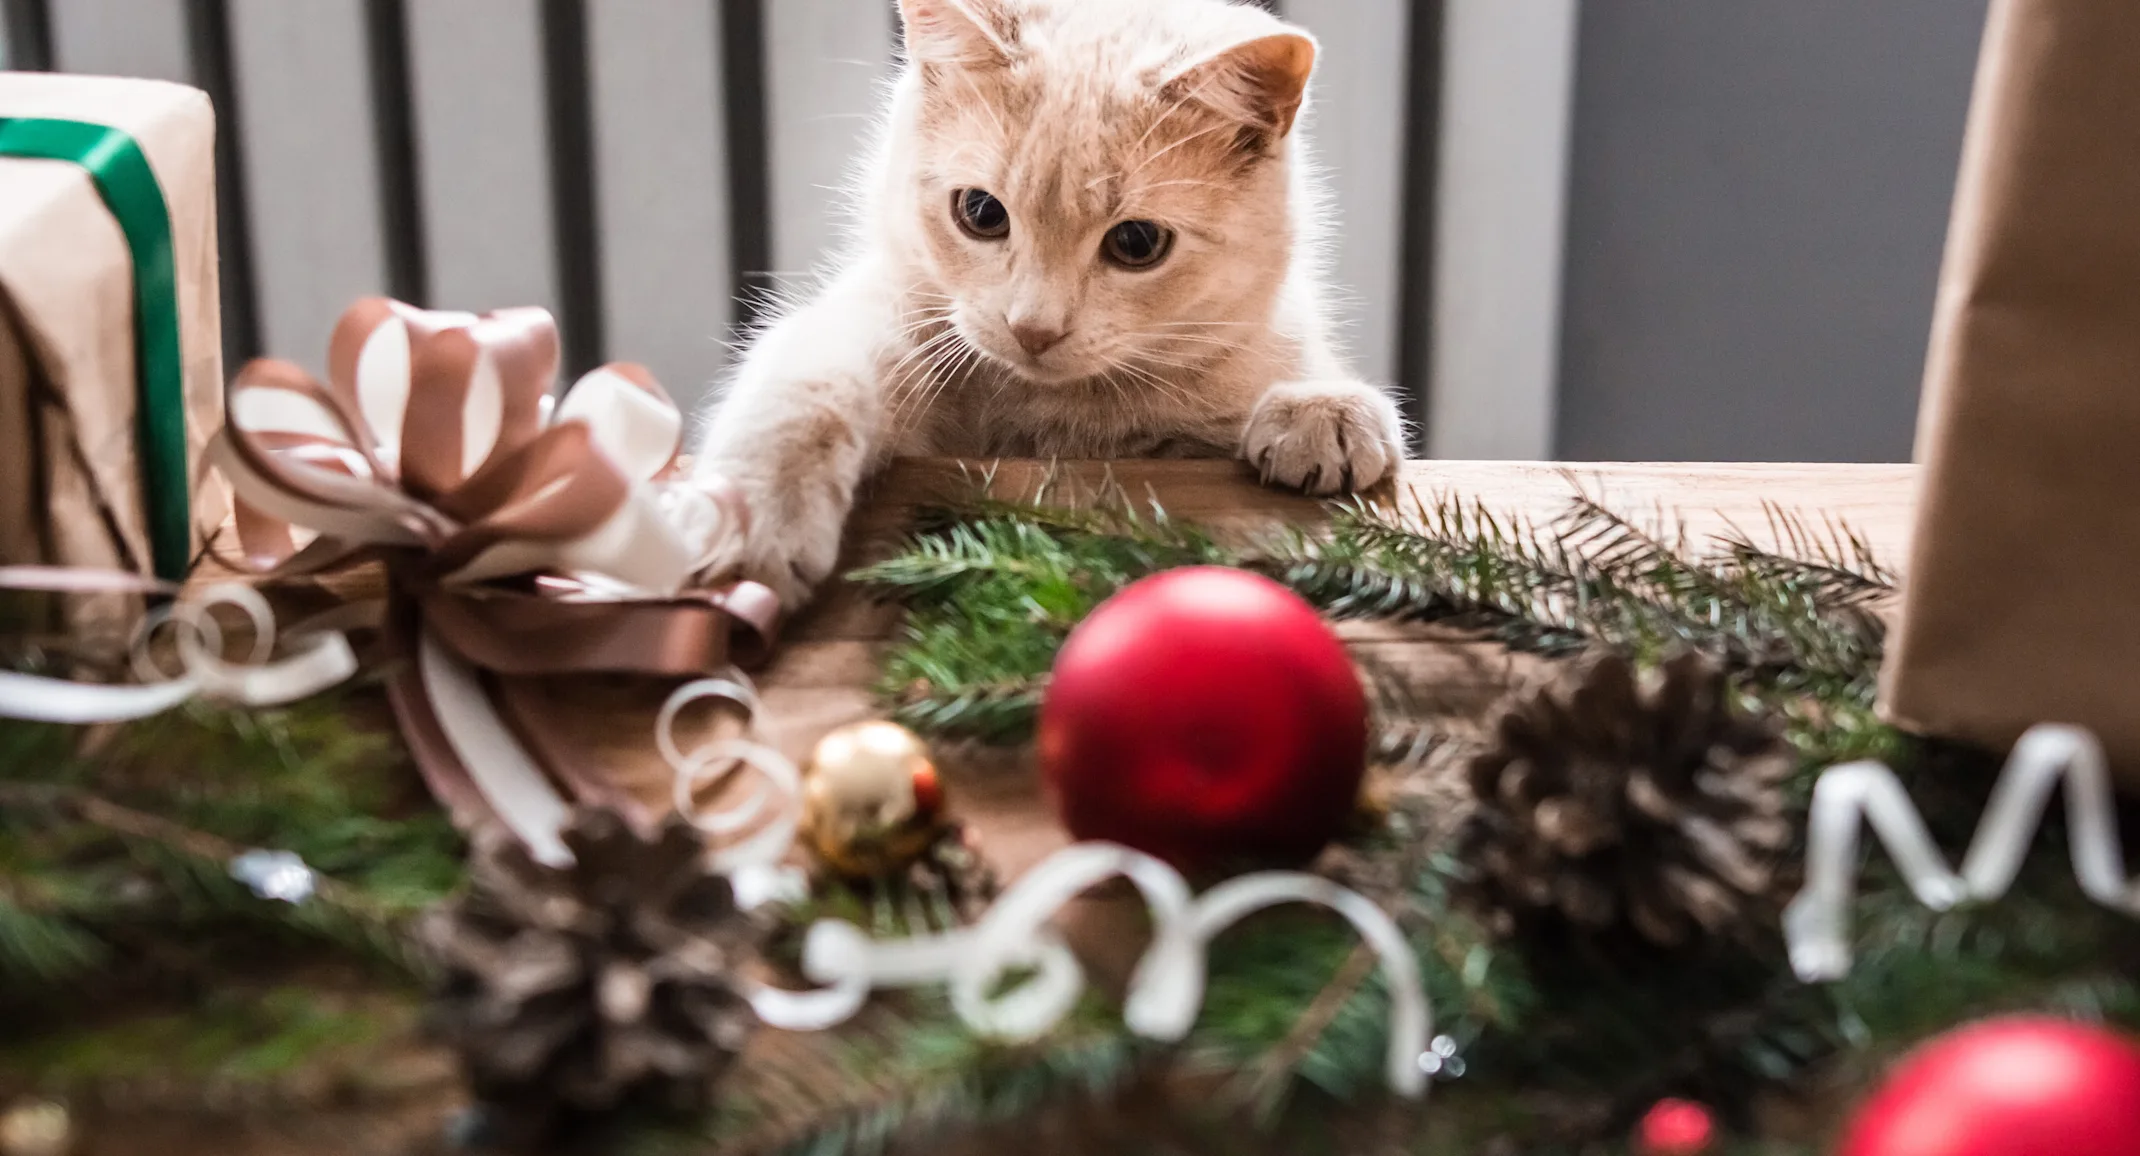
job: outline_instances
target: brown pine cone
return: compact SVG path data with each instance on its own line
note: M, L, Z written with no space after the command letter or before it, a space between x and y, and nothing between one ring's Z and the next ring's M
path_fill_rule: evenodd
M632 1098L684 1109L705 1102L716 1078L744 1043L756 1022L731 981L760 948L761 929L736 907L729 880L704 868L704 846L691 826L674 818L649 841L613 812L589 810L576 816L564 836L577 861L565 869L538 865L519 842L494 830L477 837L467 891L426 915L420 931L444 978L432 1001L433 1021L440 1035L459 1051L473 1093L498 1116L520 1122L608 1110Z
M1699 653L1685 652L1639 678L1629 661L1614 654L1587 660L1564 682L1518 700L1499 718L1494 746L1472 760L1468 775L1478 806L1464 834L1465 861L1473 871L1472 895L1496 924L1512 932L1544 916L1596 931L1626 925L1658 945L1679 945L1697 931L1713 935L1749 933L1769 923L1779 872L1792 838L1782 788L1795 762L1775 726L1737 711L1723 669Z

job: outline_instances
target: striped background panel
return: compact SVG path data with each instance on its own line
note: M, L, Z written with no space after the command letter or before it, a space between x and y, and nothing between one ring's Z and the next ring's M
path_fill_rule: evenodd
M840 191L898 51L896 5L884 0L309 0L3 0L9 66L180 79L208 88L221 114L227 345L234 361L266 350L317 366L328 326L347 300L374 291L446 307L540 304L558 312L574 368L617 357L645 362L687 404L705 397L729 355L727 343L772 290L799 285L840 242ZM1434 63L1414 64L1439 22L1439 0L1286 0L1271 5L1319 35L1328 63L1313 99L1316 148L1344 226L1331 266L1346 291L1346 341L1369 377L1416 379L1427 285L1418 210L1431 203L1431 124L1406 112L1432 108Z

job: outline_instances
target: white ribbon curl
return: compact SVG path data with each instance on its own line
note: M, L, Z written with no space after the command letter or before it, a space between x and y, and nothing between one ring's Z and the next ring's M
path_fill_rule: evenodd
M1947 864L1898 778L1888 766L1872 761L1840 765L1822 773L1811 799L1805 887L1784 911L1783 925L1794 971L1808 983L1847 977L1852 967L1851 909L1855 899L1860 827L1869 824L1897 865L1918 901L1935 910L1947 910L1965 901L1988 902L2004 897L2017 875L2056 786L2064 780L2073 871L2085 894L2099 905L2140 917L2140 880L2129 880L2118 830L2112 788L2101 746L2091 732L2075 726L2042 724L2024 734L2009 757L1958 873Z
M730 876L739 906L747 910L773 901L798 899L807 894L807 880L800 870L783 865L802 820L801 771L783 753L753 737L760 701L754 686L740 671L730 670L719 676L696 680L678 687L665 702L656 721L656 746L673 771L672 791L675 810L716 842L710 860L715 869ZM747 737L709 740L687 751L676 739L676 721L687 706L707 700L731 702L744 712ZM754 791L737 801L710 808L699 806L695 795L703 787L723 780L740 769L755 772L760 781Z
M1106 843L1083 843L1066 848L1039 864L1008 889L972 928L879 943L851 924L827 920L813 926L804 944L803 971L821 989L798 993L760 985L746 992L762 1020L787 1030L823 1030L854 1016L873 989L947 983L956 1013L976 1034L1016 1043L1044 1036L1070 1013L1084 985L1084 973L1069 947L1047 924L1066 903L1099 883L1122 877L1136 886L1153 914L1154 940L1131 974L1124 1023L1140 1037L1178 1042L1192 1029L1204 1001L1208 945L1219 933L1256 910L1298 901L1327 907L1349 920L1379 957L1392 999L1386 1078L1393 1090L1412 1099L1425 1095L1431 1013L1416 959L1393 919L1364 897L1319 877L1290 871L1242 875L1196 897L1177 870L1145 853ZM1006 989L1004 978L1019 968L1034 973Z
M344 636L334 633L309 633L296 639L287 658L269 662L275 648L276 622L267 601L248 585L225 583L204 588L148 615L136 631L131 645L132 667L144 681L138 685L97 685L0 670L0 717L72 725L136 720L164 712L199 696L247 706L274 706L305 698L344 681L357 671L357 658ZM211 614L218 608L237 610L249 623L252 633L251 653L247 661L231 662L224 657L224 633ZM181 668L175 675L158 668L151 646L160 628L168 624L174 629L173 646ZM38 568L14 568L15 575L39 573ZM56 580L70 580L70 572L55 571Z

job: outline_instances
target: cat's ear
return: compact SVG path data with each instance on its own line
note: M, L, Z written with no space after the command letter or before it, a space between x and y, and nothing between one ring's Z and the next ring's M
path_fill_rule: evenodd
M1002 0L899 0L907 57L920 65L991 66L1008 63L1017 35L1017 17Z
M1290 133L1304 100L1317 54L1315 39L1296 30L1256 36L1192 60L1175 71L1163 84L1167 91L1188 97L1274 140Z

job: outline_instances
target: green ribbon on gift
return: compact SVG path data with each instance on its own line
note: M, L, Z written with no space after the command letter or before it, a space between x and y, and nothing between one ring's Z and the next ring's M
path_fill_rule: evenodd
M156 574L169 581L182 580L189 566L191 547L189 479L184 404L184 374L175 253L169 209L158 179L136 139L111 126L62 119L0 118L0 157L56 160L75 164L86 170L127 240L134 268L137 387L137 430L145 511Z

